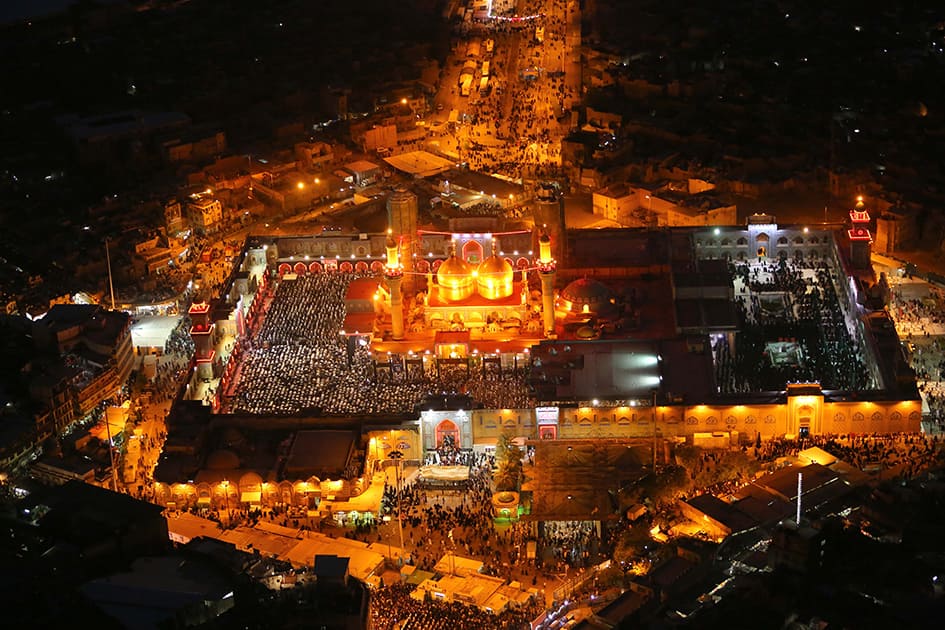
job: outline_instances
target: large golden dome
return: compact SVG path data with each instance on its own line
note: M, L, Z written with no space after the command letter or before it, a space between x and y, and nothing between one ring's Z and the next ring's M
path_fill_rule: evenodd
M475 280L473 276L474 268L453 253L447 260L442 263L436 273L437 282L439 289L439 298L448 301L457 301L466 299L475 293Z
M479 266L477 279L478 291L481 296L491 300L504 298L512 295L514 288L514 270L511 264L506 260L494 254L487 258Z

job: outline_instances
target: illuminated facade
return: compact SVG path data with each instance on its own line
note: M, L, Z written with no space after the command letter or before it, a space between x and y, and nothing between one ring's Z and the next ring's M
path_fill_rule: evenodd
M790 388L780 401L761 403L746 400L745 404L667 405L652 406L648 400L624 406L613 406L587 401L587 407L544 407L524 409L483 409L444 411L421 411L421 435L424 448L433 449L441 445L444 434L454 431L458 432L461 447L482 451L492 449L501 434L529 440L555 439L683 438L697 441L714 435L728 444L780 437L797 437L810 434L881 434L920 432L922 406L920 400L884 401L827 401L816 385L799 384Z
M246 250L246 260L263 260L272 275L358 270L385 279L376 299L382 303L370 341L375 352L391 355L386 370L399 361L405 373L432 373L440 360L469 371L529 367L529 393L538 408L482 409L472 400L464 411L420 407L420 451L443 447L443 439L461 448L489 448L502 433L525 439L680 438L713 443L739 443L781 436L915 432L921 430L922 402L886 312L866 305L860 287L870 282L870 269L858 269L853 259L860 254L849 244L861 237L868 215L857 209L850 232L811 227L778 225L772 216L754 215L746 225L660 230L591 230L566 233L567 266L559 265L550 235L524 231L499 233L419 232L411 238L412 272L404 268L404 240L397 235L275 237ZM806 369L818 355L820 320L807 320L800 339L793 332L768 334L765 325L737 317L733 305L757 295L760 315L798 324L799 309L810 307L797 285L777 286L773 270L792 261L800 283L831 297L824 312L836 317L836 333L864 365L855 381ZM724 358L751 337L770 379L731 385ZM416 292L405 291L404 276L412 274ZM315 253L339 251L334 259Z

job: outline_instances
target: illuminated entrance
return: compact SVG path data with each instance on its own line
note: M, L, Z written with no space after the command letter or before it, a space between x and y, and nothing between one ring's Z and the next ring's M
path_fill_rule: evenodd
M441 448L445 446L460 449L460 433L459 428L455 423L450 420L443 420L437 426L435 430L436 442L436 447Z

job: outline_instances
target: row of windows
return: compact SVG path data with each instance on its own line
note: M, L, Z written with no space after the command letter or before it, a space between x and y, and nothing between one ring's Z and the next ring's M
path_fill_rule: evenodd
M686 425L696 425L703 424L711 426L720 425L720 418L716 416L710 416L701 421L696 416L689 416L686 420ZM767 424L775 424L776 418L772 415L767 415L762 418L751 416L745 417L743 421L744 425ZM869 419L874 422L883 422L887 417L884 413L878 411L871 414ZM741 421L734 416L726 416L723 423L728 426L737 426ZM887 418L892 422L900 422L903 418L902 412L894 411ZM867 418L862 412L855 412L852 416L852 422L864 422ZM839 412L834 415L834 423L844 423L847 419L847 414ZM921 415L918 411L914 411L909 414L909 419L914 422L921 420Z
M688 416L685 421L686 425L728 426L733 427L741 424L746 425L773 424L777 421L775 416L769 414L762 417L750 415L740 419L733 415L725 416L710 416L702 420L694 416ZM579 416L569 417L563 414L559 419L562 426L571 424L588 425L596 423L626 425L638 423L644 424L651 422L648 415L616 416ZM518 426L530 427L535 424L529 417L522 421L510 417L499 420L504 427ZM478 423L486 428L499 428L498 420L491 418L483 419L481 416ZM668 424L680 424L681 416L664 416L659 421ZM883 422L887 417L885 413L877 411L870 415L869 419L874 422ZM890 422L900 422L904 416L898 411L894 411L887 416ZM834 423L843 423L847 421L847 413L839 412L833 416ZM854 412L851 417L852 422L864 422L867 418L862 412ZM921 415L917 410L909 413L909 419L914 422L921 420Z
M741 237L734 241L725 237L719 241L711 239L704 242L700 239L696 239L696 245L700 247L704 246L709 247L713 247L748 246L748 238ZM815 236L809 238L806 242L803 237L797 236L790 240L786 237L782 236L777 241L777 245L787 245L792 243L796 245L821 245L821 240ZM756 243L769 243L769 238L764 234L760 234L755 239Z

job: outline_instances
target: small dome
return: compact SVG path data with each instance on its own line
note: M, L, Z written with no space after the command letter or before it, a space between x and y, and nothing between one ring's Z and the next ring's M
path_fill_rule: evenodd
M223 429L221 436L222 443L227 446L238 446L244 443L245 437L239 429L231 426Z
M582 278L569 283L561 293L561 298L567 302L570 311L597 312L611 301L612 293L608 287L602 283L592 279Z
M498 299L507 297L514 292L514 270L511 264L505 259L493 254L482 262L478 269L477 285L480 295L488 299Z
M456 301L465 299L471 296L475 291L473 272L473 267L453 254L447 260L442 263L437 271L436 276L441 298L450 301Z
M233 451L226 449L220 449L211 453L207 458L205 465L208 470L230 470L239 468L240 464L239 458Z

